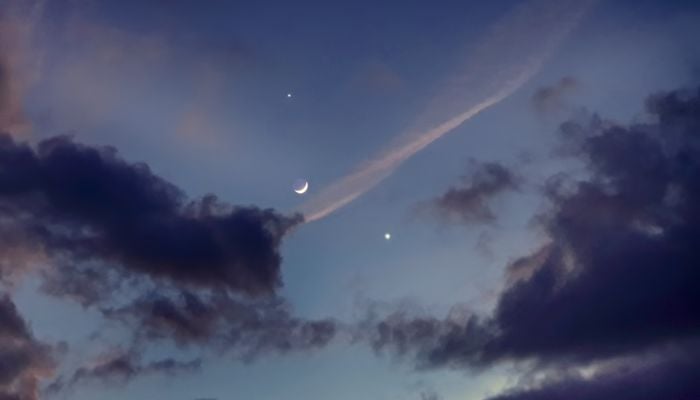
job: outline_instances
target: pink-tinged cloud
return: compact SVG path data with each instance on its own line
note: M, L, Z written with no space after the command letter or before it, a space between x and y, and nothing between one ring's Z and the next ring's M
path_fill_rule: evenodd
M547 59L576 25L596 0L532 0L518 6L503 17L479 40L476 46L465 54L466 60L457 74L445 83L444 87L433 99L411 129L393 145L373 158L361 164L352 172L328 186L318 195L302 205L298 211L303 213L307 222L321 219L348 204L374 187L390 175L405 161L447 133L453 130L480 113L511 95L536 74Z
M20 135L27 134L30 130L30 123L25 113L24 107L25 97L32 84L38 79L41 62L40 54L33 54L31 50L36 21L40 17L44 2L27 2L26 4L10 2L0 10L0 131Z

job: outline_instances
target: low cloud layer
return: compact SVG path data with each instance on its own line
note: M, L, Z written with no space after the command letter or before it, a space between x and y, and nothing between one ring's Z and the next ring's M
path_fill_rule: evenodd
M105 354L99 359L88 365L78 368L68 380L60 378L46 389L48 393L55 393L67 389L71 389L78 385L89 381L115 385L124 385L138 377L155 374L175 375L181 373L190 373L200 371L202 361L198 359L187 361L179 361L172 358L167 358L146 362L142 361L139 355L132 352L117 351L112 354Z
M107 317L123 321L126 325L138 326L136 333L137 345L151 341L172 340L178 345L184 347L195 346L215 349L219 351L234 351L234 355L244 360L251 360L262 354L316 349L327 345L334 337L338 328L335 322L329 319L312 321L294 317L288 304L282 299L274 297L263 299L236 299L222 293L217 293L208 295L185 291L172 295L161 293L144 296L121 308L102 310Z
M698 354L700 332L700 198L700 91L692 90L655 95L646 102L653 123L626 126L609 123L591 123L579 128L589 134L580 138L578 154L589 166L590 179L569 182L553 181L548 191L553 211L540 217L552 243L515 263L509 270L510 285L503 291L492 316L442 319L396 314L379 323L373 341L376 349L415 357L419 366L426 368L481 368L504 362L526 362L546 372L555 366L577 367L596 366L600 363L624 360L617 368L601 369L591 378L551 380L535 389L523 389L496 399L592 399L596 398L649 399L680 398L699 391L696 363L677 355ZM629 389L633 381L647 390Z

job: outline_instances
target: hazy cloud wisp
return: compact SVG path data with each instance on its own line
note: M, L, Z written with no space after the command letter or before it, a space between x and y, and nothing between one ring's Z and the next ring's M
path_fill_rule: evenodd
M359 165L354 171L331 184L299 208L307 222L323 218L356 199L386 178L402 163L438 139L486 109L498 103L512 94L538 72L542 65L596 0L572 1L532 0L515 8L500 20L468 55L466 63L460 67L458 74L446 83L444 87L430 103L409 132L400 136L400 140L373 158Z

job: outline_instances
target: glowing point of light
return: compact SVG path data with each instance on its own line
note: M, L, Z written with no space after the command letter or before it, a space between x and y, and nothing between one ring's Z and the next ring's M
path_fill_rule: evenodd
M391 235L390 233L386 233L385 232L384 237L386 240L390 240L392 236Z

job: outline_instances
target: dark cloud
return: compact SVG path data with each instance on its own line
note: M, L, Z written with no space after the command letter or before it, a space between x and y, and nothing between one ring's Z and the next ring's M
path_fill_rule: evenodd
M41 271L41 284L40 288L43 292L52 296L71 300L86 307L108 303L114 295L130 285L125 284L138 280L138 278L129 276L124 270L104 268L104 266L82 265L59 263Z
M37 341L32 335L26 323L18 313L15 305L7 295L1 295L0 300L0 399L34 400L38 399L39 380L52 374L54 365L51 355L51 348Z
M618 400L645 400L692 399L700 398L700 360L699 355L696 351L690 354L674 354L659 360L617 366L610 368L605 368L588 378L582 376L548 380L542 384L529 389L517 389L511 392L493 397L488 400L556 400L560 399L579 400L613 399Z
M534 361L539 369L553 365L589 365L621 358L635 358L647 354L661 354L661 349L671 344L689 352L700 337L700 155L700 91L679 91L651 97L646 106L654 123L628 126L607 124L581 138L579 154L589 166L590 178L583 181L551 184L548 193L552 203L552 212L539 218L549 234L550 244L513 264L508 270L510 284L501 295L492 316L442 320L398 314L379 323L373 342L377 349L415 355L421 367L470 368L488 366L501 361ZM647 373L640 369L637 375L603 371L591 380L565 380L541 391L525 392L502 399L597 398L647 398L641 395L613 396L615 387L634 382L651 391L648 398L679 398L672 377L664 376L663 380L640 380ZM696 375L687 363L668 364L663 358L655 368L676 370L672 375L688 380ZM578 387L591 395L569 397L562 394Z
M497 163L484 163L476 165L476 169L470 176L465 178L463 186L450 188L447 192L433 201L432 206L439 215L449 220L471 223L480 223L493 221L495 216L488 203L493 197L507 190L515 190L518 185L516 176L507 168Z
M199 359L188 361L179 361L172 358L167 358L143 363L140 356L134 353L118 351L112 354L106 354L90 365L79 367L66 382L62 377L47 388L47 393L56 393L73 388L77 385L88 382L97 382L116 385L124 385L136 378L148 375L157 374L175 375L181 373L189 373L199 371L202 363Z
M368 338L375 352L380 353L387 351L398 356L415 356L418 367L422 369L442 367L449 363L443 358L445 353L450 357L449 364L461 356L466 356L471 363L481 353L483 345L492 337L492 331L476 317L441 319L429 316L416 316L413 312L402 311L393 313L387 317L363 323L367 326L374 326L375 328ZM452 343L457 341L457 347ZM467 364L463 367L472 366Z
M16 141L8 135L0 135L0 237L11 239L0 244L0 275L5 281L20 269L36 267L44 293L71 300L99 310L108 320L122 322L132 336L127 352L93 366L81 368L73 376L52 385L54 390L92 380L126 383L137 376L158 372L195 370L194 364L181 364L171 360L145 363L136 355L144 353L151 342L166 341L178 345L221 350L249 361L261 354L314 349L326 345L336 335L337 325L333 320L307 320L294 317L288 304L277 296L276 290L281 284L279 245L285 234L302 220L300 216L286 217L272 210L228 205L209 195L198 201L188 201L180 189L152 173L145 164L130 164L120 159L113 148L96 148L79 144L66 137L56 137L42 141L33 147ZM3 329L16 329L22 325L9 318Z
M535 92L532 97L532 101L533 105L538 112L543 114L561 111L566 108L566 97L578 89L580 85L578 81L572 77L568 76L561 79L551 86L542 87Z
M102 310L107 317L122 320L128 325L138 326L137 337L138 342L172 339L180 346L202 346L218 348L222 351L233 351L246 361L265 353L285 353L290 351L309 350L325 346L336 334L338 327L333 320L306 320L294 317L288 305L284 300L275 297L263 299L236 299L223 293L218 293L207 295L184 291L172 296L160 293L144 296L126 307Z
M128 270L189 285L224 288L249 294L272 293L281 283L279 245L284 234L302 219L298 216L286 217L268 209L227 206L208 196L200 201L186 202L183 192L172 184L153 174L145 164L129 164L119 158L113 148L94 148L79 144L66 137L56 137L42 141L34 148L16 142L7 135L0 137L0 212L2 216L0 230L25 236L50 258L70 264L84 264L94 263L117 264Z

